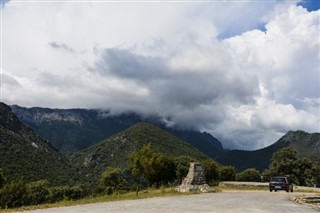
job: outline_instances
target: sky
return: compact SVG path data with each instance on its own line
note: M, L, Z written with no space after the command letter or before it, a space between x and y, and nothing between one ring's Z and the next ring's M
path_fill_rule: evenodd
M39 0L1 1L1 101L10 105L15 104L26 107L73 108L89 108L110 110L113 115L129 111L147 115L159 115L169 125L209 132L223 142L224 148L252 150L264 147L275 142L288 131L301 130L309 132L320 132L320 9L319 1L241 1L106 1L102 0L90 1L81 0L59 1Z

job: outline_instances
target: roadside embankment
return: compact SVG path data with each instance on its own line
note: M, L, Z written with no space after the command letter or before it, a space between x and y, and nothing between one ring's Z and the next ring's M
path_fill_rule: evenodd
M219 183L219 186L224 187L244 188L247 189L263 189L268 187L270 183L266 182L246 182L228 181L224 181ZM320 188L313 187L309 187L301 186L294 185L294 189L295 191L312 192L316 192L320 193Z

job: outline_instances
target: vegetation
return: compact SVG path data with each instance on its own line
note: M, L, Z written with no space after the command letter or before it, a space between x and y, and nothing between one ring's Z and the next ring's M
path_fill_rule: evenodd
M202 163L204 170L205 175L207 183L210 185L217 185L219 181L220 177L219 165L213 160L211 159L207 159L209 160L204 160Z
M22 177L28 182L32 182L43 179L48 179L51 185L73 184L73 170L67 158L56 151L51 145L44 141L29 128L20 122L17 117L13 114L8 106L0 103L0 167L3 170L0 173L0 180L2 183L1 173L7 178L7 181L16 180Z
M272 161L268 168L263 172L263 176L266 177L284 175L288 175L295 184L302 186L313 186L320 182L320 173L319 175L320 167L319 162L315 162L308 158L303 158L299 159L297 156L297 152L294 148L290 147L286 147L273 154Z
M7 181L5 177L1 168L0 169L0 190L2 187Z
M243 181L256 182L260 182L261 180L261 175L259 171L254 168L251 168L247 169L237 174L236 175L236 181Z
M11 107L13 111L19 118L23 122L33 128L38 135L47 140L62 153L69 154L85 149L100 142L105 139L114 135L132 126L141 122L147 122L163 129L173 135L188 143L202 152L211 157L215 157L217 153L223 152L223 148L220 141L219 141L210 134L192 130L181 130L170 127L169 129L163 122L161 117L153 116L146 118L134 113L126 113L118 115L112 115L107 111L79 109L53 109L34 107L36 108L23 108L15 105Z
M164 156L164 154L151 149L151 145L149 144L143 146L141 149L136 151L131 154L129 161L129 168L132 174L140 180L141 178L145 178L150 186L155 184L157 188L162 184L164 185L171 181L175 178L174 162L170 159Z
M79 173L83 174L82 177L87 177L82 179L82 183L89 183L90 185L94 185L98 182L101 175L107 167L119 167L122 171L129 170L129 162L133 152L141 149L144 145L149 144L152 148L158 152L165 153L166 157L164 157L164 154L160 155L156 155L153 164L159 163L164 164L158 168L160 171L165 164L169 163L167 158L183 156L188 156L197 160L209 159L210 158L185 142L175 137L159 128L147 123L139 123L113 136L87 149L71 155L71 161L77 169ZM150 171L145 177L151 184L159 182L159 180L155 179L156 176ZM153 153L149 153L146 149L144 154L155 154Z
M28 127L21 123L17 117L11 112L10 108L0 103L0 209L31 205L35 205L78 200L87 197L97 197L101 196L124 197L136 190L136 197L144 197L146 193L137 193L143 191L149 193L150 186L163 190L171 186L179 185L187 174L191 162L202 162L207 182L212 186L217 185L219 181L260 181L261 173L256 167L246 168L237 174L235 166L222 166L201 152L190 145L157 127L146 123L139 123L89 148L70 156L70 161L66 156L62 155L48 143L40 138ZM315 154L306 158L306 150L297 145L288 147L287 144L297 144L296 140L300 138L306 147L309 142L304 137L317 144L318 134L305 134L299 130L296 134L289 133L274 145L250 155L257 157L254 159L267 159L270 153L274 153L268 162L268 168L262 173L265 178L278 175L290 175L293 182L299 185L313 186L320 183L320 164ZM243 162L240 157L239 164ZM310 147L316 147L312 143Z
M235 167L231 166L222 166L220 169L220 180L223 181L234 181L236 177L236 172Z
M107 168L101 176L100 182L98 184L94 192L94 194L105 194L110 195L116 193L120 193L118 192L124 191L128 189L127 182L125 179L124 175L122 173L120 168L108 167Z
M273 153L274 153L285 147L292 147L296 150L298 158L304 158L304 157L320 162L320 133L314 133L310 134L302 131L290 131L275 143L269 146L262 149L251 151L237 150L233 150L220 153L215 159L220 163L224 165L234 165L238 173L248 168L255 168L261 172L268 168L268 167L271 162Z
M85 197L84 190L79 186L75 186L71 187L69 186L49 187L47 181L43 180L35 182L30 183L26 183L23 179L19 179L10 181L10 182L3 185L0 189L0 209L4 209L8 208L19 207L29 205L36 205L46 203L51 203L58 202L64 200L76 200Z

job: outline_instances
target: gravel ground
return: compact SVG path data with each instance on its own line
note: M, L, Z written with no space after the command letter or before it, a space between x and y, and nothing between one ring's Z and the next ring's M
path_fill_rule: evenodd
M299 193L274 192L262 191L227 191L220 193L209 193L184 196L154 198L137 200L121 201L82 205L69 207L65 207L28 211L28 213L75 213L96 213L117 212L144 213L163 212L168 213L205 212L231 213L240 212L250 213L251 212L270 212L274 213L279 212L283 213L288 212L292 213L297 212L310 213L318 211L309 206L293 202L294 198L303 194Z

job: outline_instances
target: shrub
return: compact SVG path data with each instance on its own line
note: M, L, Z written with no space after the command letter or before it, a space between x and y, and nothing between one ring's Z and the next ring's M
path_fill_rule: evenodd
M31 196L30 189L27 185L22 179L17 179L19 180L14 180L7 184L6 184L1 188L0 193L0 205L2 209L15 207L19 207L25 205L29 205L31 202Z
M49 199L47 199L51 202L58 202L62 200L74 200L81 199L84 195L84 190L79 186L71 186L73 187L67 186L61 186L57 187L53 187L49 189Z
M29 185L31 200L31 204L35 205L47 202L48 201L49 191L47 187L48 185L48 181L44 180L42 180L28 184Z
M1 189L3 185L4 186L7 181L3 173L2 169L0 169L0 187Z
M250 168L245 170L240 173L236 174L236 180L239 181L250 181L254 182L261 181L261 175L259 171L254 168Z
M234 181L236 176L236 174L235 167L231 166L223 166L221 167L220 168L220 180L225 181Z
M209 159L202 162L206 179L206 180L209 185L213 185L217 184L217 183L219 179L220 173L219 168L217 164L214 160L210 159Z
M109 195L122 190L126 190L127 188L126 182L125 179L122 174L120 168L108 167L107 168L101 176L100 181L100 182L96 188L95 191L96 194L100 194L104 193L109 194Z

